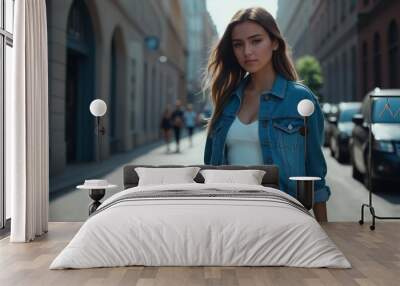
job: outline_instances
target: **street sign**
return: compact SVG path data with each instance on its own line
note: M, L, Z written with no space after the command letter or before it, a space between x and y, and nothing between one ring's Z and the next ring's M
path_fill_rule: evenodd
M159 42L160 42L158 37L156 36L148 36L146 37L145 38L145 44L148 49L154 51L158 50L159 46Z

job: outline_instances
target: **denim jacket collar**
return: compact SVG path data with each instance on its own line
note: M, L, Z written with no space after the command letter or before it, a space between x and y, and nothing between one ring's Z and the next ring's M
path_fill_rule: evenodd
M282 75L278 74L277 75L271 90L267 90L261 93L261 95L268 94L275 96L281 99L284 99L286 93L287 81ZM240 102L242 98L244 93L244 90L247 84L250 79L250 75L246 75L241 81L236 89L236 90L232 93L240 98Z

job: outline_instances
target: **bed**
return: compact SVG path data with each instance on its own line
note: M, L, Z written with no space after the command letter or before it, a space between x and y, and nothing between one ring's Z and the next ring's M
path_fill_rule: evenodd
M350 268L350 264L343 254L330 239L314 218L298 201L279 190L279 172L277 166L217 166L195 165L202 170L214 169L231 170L257 169L266 171L260 185L229 183L204 183L204 178L199 172L192 183L143 186L138 185L139 177L134 168L141 167L160 167L179 168L184 166L162 166L130 165L124 167L124 191L118 193L105 200L96 212L91 215L71 241L52 262L50 269L109 267L136 265L153 266L272 266Z

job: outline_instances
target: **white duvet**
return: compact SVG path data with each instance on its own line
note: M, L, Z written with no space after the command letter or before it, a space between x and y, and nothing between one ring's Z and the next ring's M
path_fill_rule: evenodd
M201 190L212 188L223 190L260 190L282 195L294 202L298 201L278 190L261 186L232 184L200 184L194 183L157 186L145 186L128 189L109 198L99 207L104 209L87 220L71 241L50 265L50 269L103 267L135 265L156 266L246 266L278 266L351 268L350 264L313 217L290 205L256 198L199 198L195 197L177 198L158 198L128 201L124 201L105 208L112 201L131 192L176 190Z

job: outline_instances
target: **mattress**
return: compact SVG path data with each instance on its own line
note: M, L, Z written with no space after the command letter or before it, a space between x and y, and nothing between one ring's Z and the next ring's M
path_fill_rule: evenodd
M50 269L108 267L139 265L150 266L273 266L351 268L350 263L313 217L297 200L277 189L255 185L233 184L210 184L190 183L183 184L139 186L122 191L105 200L95 213L90 216L70 242L52 262Z

